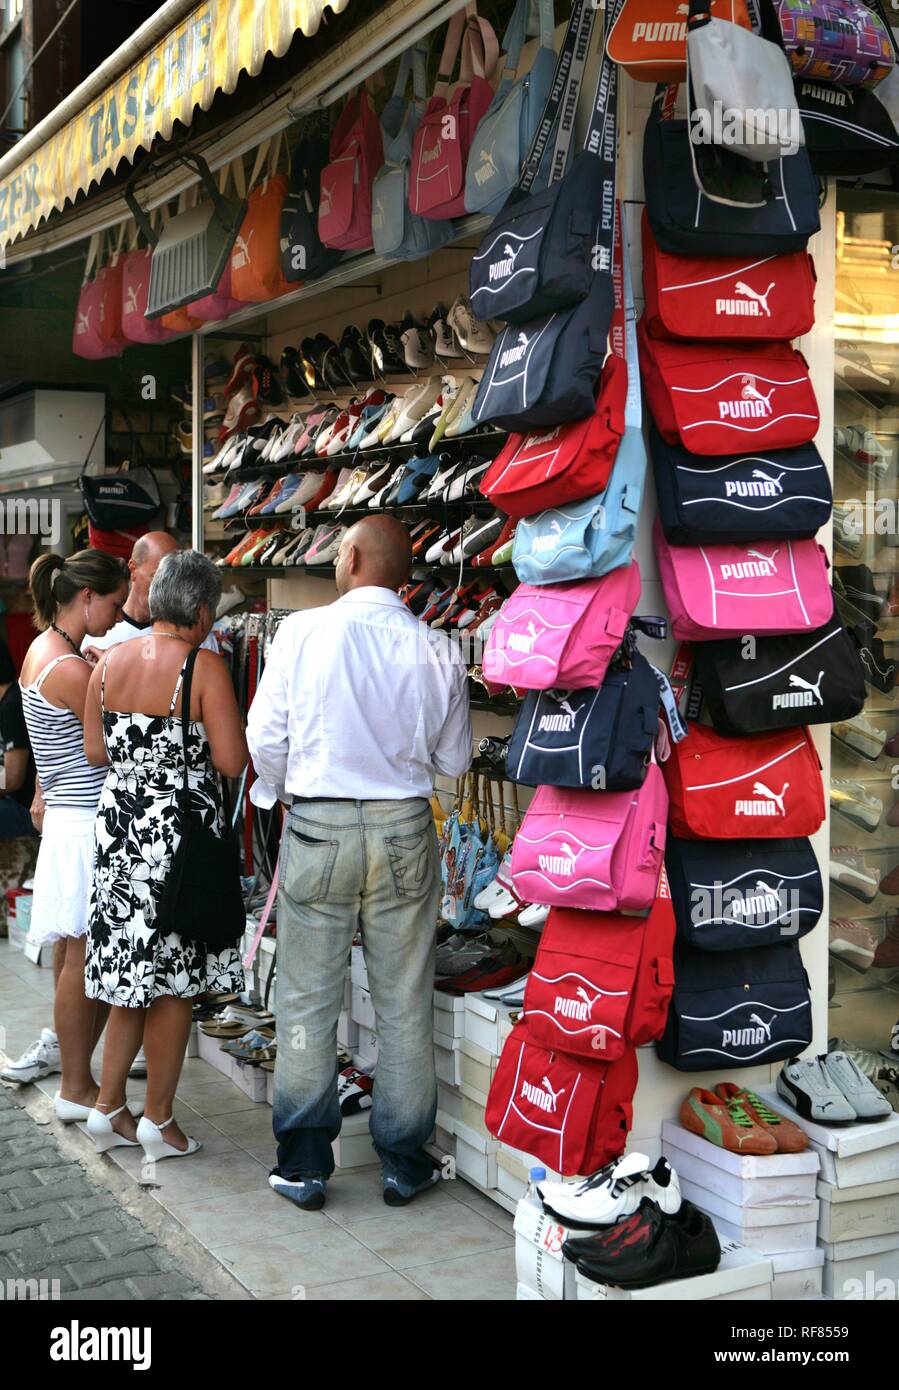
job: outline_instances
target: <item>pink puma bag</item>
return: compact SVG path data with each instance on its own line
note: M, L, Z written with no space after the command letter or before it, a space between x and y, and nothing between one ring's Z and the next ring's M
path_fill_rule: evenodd
M486 644L482 666L487 684L539 690L557 687L572 689L600 686L611 659L623 638L641 590L640 572L635 561L597 579L545 586L519 585L501 609Z
M653 761L639 790L619 793L539 786L512 844L512 876L515 893L525 902L598 911L644 911L654 902L665 847L668 795L660 768Z
M706 640L747 635L773 635L800 632L824 625L833 615L833 597L825 552L814 539L733 544L682 546L668 544L657 519L654 528L654 541L665 598L671 618L673 636L680 640Z

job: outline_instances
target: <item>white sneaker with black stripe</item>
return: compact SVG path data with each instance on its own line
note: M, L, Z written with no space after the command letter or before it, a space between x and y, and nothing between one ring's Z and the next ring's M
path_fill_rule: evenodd
M652 1199L665 1214L672 1215L680 1211L681 1195L677 1174L666 1159L662 1157L651 1169L649 1157L640 1153L630 1153L585 1179L571 1183L539 1183L537 1190L546 1212L556 1217L567 1226L578 1229L587 1229L609 1226L637 1211L644 1197Z

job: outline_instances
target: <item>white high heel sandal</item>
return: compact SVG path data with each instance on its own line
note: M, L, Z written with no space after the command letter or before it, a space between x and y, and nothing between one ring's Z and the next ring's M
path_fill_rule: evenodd
M202 1148L201 1142L189 1137L187 1148L182 1150L166 1142L162 1136L162 1131L174 1121L171 1115L162 1125L157 1125L145 1117L141 1118L137 1128L137 1140L143 1146L147 1159L157 1161L162 1159L188 1156L195 1153Z
M83 1123L88 1121L93 1109L84 1105L66 1100L57 1092L54 1097L54 1111L56 1119L64 1124ZM129 1107L135 1118L139 1118L143 1111L143 1102L139 1102Z
M88 1133L93 1139L98 1153L103 1153L112 1148L119 1146L139 1147L139 1141L128 1139L115 1131L112 1125L111 1121L128 1107L127 1102L114 1111L105 1113L96 1108L91 1109L88 1115L86 1125Z

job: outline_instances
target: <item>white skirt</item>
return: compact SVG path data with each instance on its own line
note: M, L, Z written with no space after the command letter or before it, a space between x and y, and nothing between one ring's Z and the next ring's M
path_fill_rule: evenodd
M93 871L96 809L71 807L47 807L35 873L30 929L28 939L30 944L41 945L62 938L85 936L88 923L88 909Z

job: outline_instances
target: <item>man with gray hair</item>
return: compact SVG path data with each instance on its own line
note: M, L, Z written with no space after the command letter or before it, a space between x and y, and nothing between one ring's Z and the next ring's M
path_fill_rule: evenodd
M160 563L164 556L180 549L176 539L165 531L152 531L139 538L135 543L128 564L131 585L121 621L116 624L101 638L91 638L83 650L87 656L95 655L121 642L147 633L151 626L149 598L150 588ZM202 649L220 652L220 646L211 632L201 645Z
M437 771L455 779L470 765L472 746L466 671L458 649L446 634L426 627L405 607L397 592L409 574L412 547L405 526L381 514L358 521L343 536L336 563L337 603L293 614L280 625L248 718L248 743L258 778L251 795L257 805L272 806L277 798L290 806L281 850L278 919L277 1049L273 1122L279 1157L269 1185L307 1211L322 1207L334 1163L331 1144L340 1132L336 1035L349 950L356 930L361 926L379 1047L371 1116L371 1136L383 1166L383 1197L388 1206L404 1205L439 1176L425 1148L437 1113L433 1037L433 982L440 879L436 831L429 801Z

